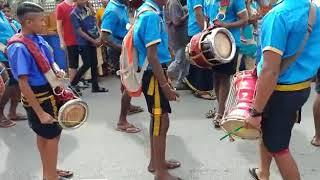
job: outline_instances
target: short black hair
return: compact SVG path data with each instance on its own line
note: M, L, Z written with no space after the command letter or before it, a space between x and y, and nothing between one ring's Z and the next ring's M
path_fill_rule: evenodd
M11 8L9 4L4 4L2 7L2 9L7 8L11 10Z
M16 14L20 21L29 13L39 13L44 12L44 9L39 5L35 3L29 2L23 2L18 5Z

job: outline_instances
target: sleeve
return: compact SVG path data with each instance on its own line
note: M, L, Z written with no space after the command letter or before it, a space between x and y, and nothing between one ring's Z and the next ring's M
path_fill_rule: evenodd
M57 20L63 20L64 19L63 10L63 9L59 3L56 8L56 14Z
M116 29L115 30L116 24L117 24L119 20L118 16L114 13L110 11L106 11L102 19L101 30L105 32L107 32L111 34L113 34L113 33Z
M262 51L272 51L281 55L282 56L285 50L287 41L288 34L288 30L286 27L286 22L284 18L278 14L273 13L266 16L263 21L261 35L261 43Z
M79 28L81 27L81 20L77 17L75 13L72 13L71 15L71 19L72 25L75 31Z
M183 17L184 12L183 11L183 10L179 4L177 3L173 3L169 8L169 16L171 17L172 21L177 21L182 17Z
M18 77L24 75L28 75L30 72L31 62L32 64L30 57L31 56L29 52L24 45L19 43L16 43L8 47L8 57L10 65L13 69L13 71L11 72L15 73L15 77Z
M145 33L144 36L144 41L145 47L148 47L152 45L157 44L161 42L161 35L160 37L161 32L160 17L155 13L150 13L150 15L143 17L142 22L142 23L144 26Z
M14 20L13 22L15 26L18 30L21 30L21 25L18 21Z
M196 9L198 7L203 7L203 0L193 0L194 2L193 3L193 7L191 8Z
M245 0L237 0L232 2L234 2L234 8L237 15L241 14L242 13L247 11L246 7Z

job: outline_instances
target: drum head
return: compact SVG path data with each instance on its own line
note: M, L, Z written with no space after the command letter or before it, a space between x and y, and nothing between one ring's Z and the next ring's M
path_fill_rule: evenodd
M88 113L88 108L87 104L79 99L75 99L69 101L62 106L59 111L58 121L61 127L65 129L72 129L80 127L86 121Z
M238 131L234 133L234 136L241 137L239 138L253 140L258 139L261 135L261 134L258 130L254 129L249 129L243 128ZM227 119L229 120L224 120L222 123L222 128L227 132L231 132L238 128L245 125L243 120L235 119Z
M214 38L214 40L216 47L215 47L217 52L222 58L226 59L230 56L232 49L232 44L228 36L223 32L218 32Z

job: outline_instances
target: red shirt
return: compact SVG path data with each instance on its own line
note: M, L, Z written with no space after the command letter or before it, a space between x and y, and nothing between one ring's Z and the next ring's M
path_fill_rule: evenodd
M59 3L56 8L57 20L61 20L62 21L63 29L63 35L66 46L70 46L77 45L77 43L75 33L72 25L71 18L71 13L72 11L75 7L75 5L69 5L64 1L60 3Z

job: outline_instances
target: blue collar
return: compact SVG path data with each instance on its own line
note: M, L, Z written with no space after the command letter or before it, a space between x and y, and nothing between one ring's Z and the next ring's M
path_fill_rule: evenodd
M146 0L145 3L155 9L157 12L158 13L160 14L161 12L161 7L160 7L154 2L152 1L154 0Z

